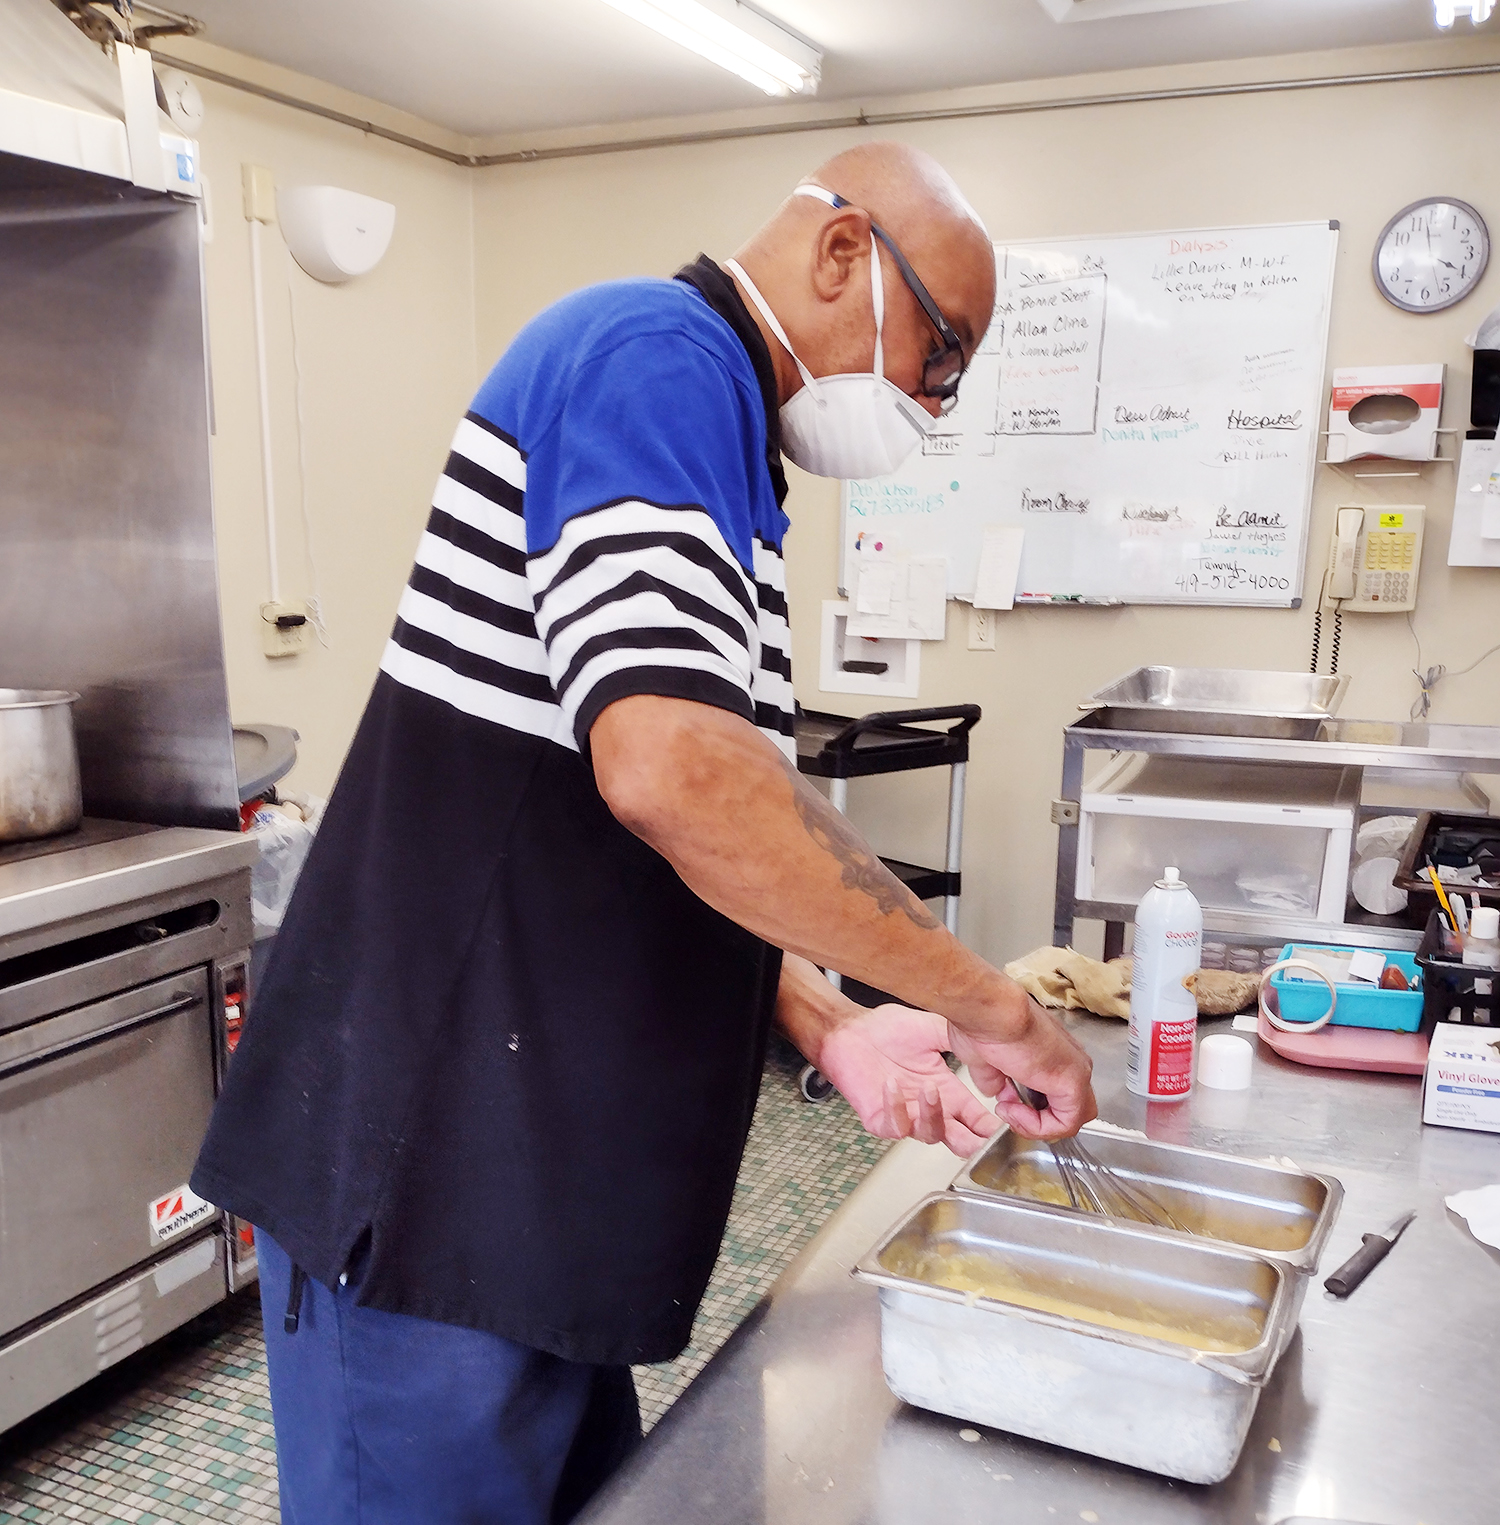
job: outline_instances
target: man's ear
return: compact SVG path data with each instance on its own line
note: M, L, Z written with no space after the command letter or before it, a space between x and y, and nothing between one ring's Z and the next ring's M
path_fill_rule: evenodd
M824 224L814 244L812 262L812 283L818 300L828 302L837 301L861 266L862 259L868 257L872 238L868 213L856 208L845 208Z

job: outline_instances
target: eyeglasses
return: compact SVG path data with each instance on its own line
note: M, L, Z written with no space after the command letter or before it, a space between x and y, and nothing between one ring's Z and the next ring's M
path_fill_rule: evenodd
M941 341L924 362L921 395L941 399L941 413L947 413L956 405L958 388L966 367L961 341L893 239L871 219L871 233L887 248L904 281L917 300ZM839 210L852 206L848 200L820 186L804 183L794 193L812 196Z

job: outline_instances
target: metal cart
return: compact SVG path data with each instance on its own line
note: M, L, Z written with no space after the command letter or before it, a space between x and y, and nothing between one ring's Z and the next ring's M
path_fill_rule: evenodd
M846 810L849 779L943 766L951 769L944 866L937 870L882 856L881 860L919 900L943 899L943 920L949 931L957 932L961 874L961 851L966 770L969 753L969 733L982 717L979 705L967 704L905 711L871 713L857 719L814 711L798 711L795 734L799 772L829 780L829 802L842 813ZM827 978L860 1004L877 1005L891 998L854 980L845 984L838 972L830 971ZM813 1103L827 1099L834 1087L809 1064L798 1079L804 1098ZM924 723L954 721L946 731L920 729Z
M1085 753L1091 750L1160 754L1190 758L1345 766L1409 774L1415 779L1443 774L1490 774L1500 772L1500 727L1330 719L1317 726L1316 734L1303 739L1118 729L1108 726L1097 709L1064 729L1061 795L1052 805L1052 819L1059 827L1053 942L1060 947L1072 945L1075 918L1105 922L1105 958L1121 953L1126 925L1134 919L1134 905L1079 899L1075 890ZM1234 936L1249 946L1275 946L1297 939L1398 951L1416 951L1422 934L1397 918L1370 915L1350 902L1343 924L1318 923L1272 913L1250 914L1205 908L1204 929Z

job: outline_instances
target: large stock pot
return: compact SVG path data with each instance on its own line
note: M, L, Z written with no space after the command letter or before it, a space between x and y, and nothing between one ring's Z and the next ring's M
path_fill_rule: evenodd
M74 829L82 820L82 797L72 707L80 695L69 691L0 688L0 843L43 837Z

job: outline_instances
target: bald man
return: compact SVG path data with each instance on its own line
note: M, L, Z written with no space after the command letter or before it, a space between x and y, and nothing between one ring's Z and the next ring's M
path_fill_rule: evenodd
M192 1181L196 1192L255 1223L285 1525L546 1524L570 1519L640 1437L630 1363L669 1360L684 1348L722 1236L773 1022L842 1090L870 1131L972 1150L1000 1124L943 1062L955 1052L1010 1125L1034 1137L1063 1137L1095 1114L1085 1053L1017 987L955 940L796 771L783 545L783 455L825 476L872 476L895 468L952 399L992 311L995 263L985 230L938 164L898 144L871 144L838 156L807 179L724 269L703 257L672 281L623 281L574 293L529 323L497 364L460 422L374 689L239 1045ZM817 966L839 970L910 1002L864 1012L834 991ZM1024 1104L1017 1081L1046 1093L1045 1113Z

